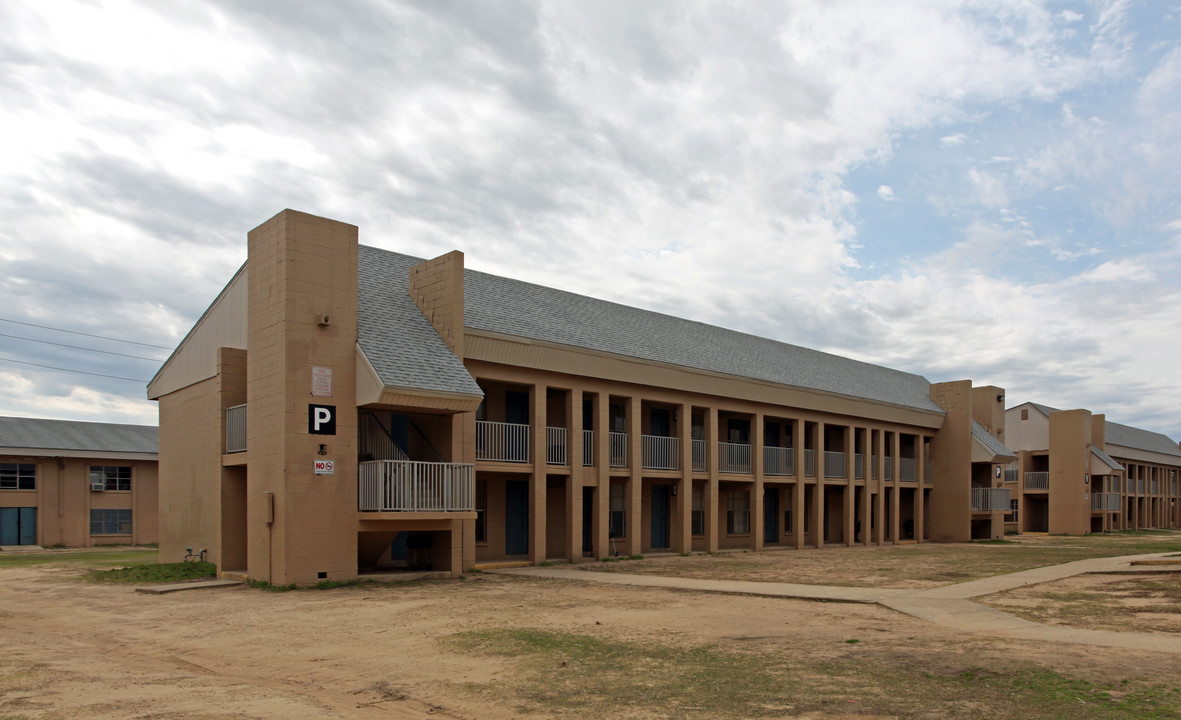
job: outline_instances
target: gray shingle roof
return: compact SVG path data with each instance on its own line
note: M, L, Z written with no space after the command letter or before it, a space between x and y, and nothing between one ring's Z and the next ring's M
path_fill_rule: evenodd
M1181 458L1181 448L1167 436L1157 433L1113 422L1105 422L1105 439L1107 444L1111 444L1169 455Z
M149 426L10 417L0 417L0 447L51 450L133 453L158 453L158 427Z
M929 382L920 376L722 328L477 271L465 270L465 326L471 328L689 368L821 391L943 414L943 410L929 398ZM460 393L481 392L456 355L452 354L407 294L409 269L423 260L386 250L361 246L359 253L359 335L362 348L385 384Z
M423 261L406 255L360 245L358 256L358 341L363 351L385 385L439 392L482 396L482 391L457 357L440 337L408 293L410 268Z
M929 398L929 382L920 376L698 322L480 272L465 271L465 325L469 328L506 334L673 365L870 400L944 414L943 410Z
M972 436L986 446L993 455L1016 459L1016 454L990 433L981 425L973 419L972 424Z
M1105 442L1108 444L1181 457L1181 447L1167 436L1162 434L1110 421L1105 421ZM1056 408L1031 402L1029 404L1048 417L1050 413L1060 411Z

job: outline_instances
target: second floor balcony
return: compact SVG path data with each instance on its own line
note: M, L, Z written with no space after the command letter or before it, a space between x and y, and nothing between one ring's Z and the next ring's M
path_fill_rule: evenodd
M1093 512L1116 512L1120 511L1120 493L1093 493L1091 497L1091 508Z
M358 473L358 510L369 512L471 512L474 508L474 465L463 463L424 462L394 460L360 462Z
M995 488L973 487L971 501L973 512L1011 512L1010 500L1010 490L1006 488Z
M1024 489L1029 490L1049 490L1049 471L1045 472L1026 472L1024 475Z

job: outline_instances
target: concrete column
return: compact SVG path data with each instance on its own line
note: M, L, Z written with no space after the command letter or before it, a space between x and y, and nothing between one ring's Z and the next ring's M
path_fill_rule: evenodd
M815 463L816 485L813 497L812 512L813 516L812 531L814 536L813 543L816 548L822 548L824 544L825 512L826 507L824 488L824 454L825 450L824 437L825 424L817 421L815 431L816 435L814 445L815 451Z
M567 393L566 411L568 432L568 459L570 472L566 484L566 493L567 533L566 542L568 558L573 563L582 561L583 514L582 481L583 472L582 401L582 389L574 388Z
M610 454L609 419L610 398L607 392L600 392L596 397L594 414L595 470L597 481L596 504L594 516L595 530L593 536L594 556L599 559L610 556L609 527Z
M719 547L719 487L717 458L718 442L718 414L717 407L708 407L704 414L706 449L706 462L707 478L703 501L703 507L705 515L705 526L706 544L708 552L717 552Z
M546 560L547 540L546 485L547 475L546 452L546 428L547 418L546 385L539 383L531 387L530 428L530 456L533 470L529 480L529 552L531 560L535 565Z
M924 502L926 449L923 436L915 435L916 475L915 511L915 540L922 543L924 535Z
M751 440L751 467L753 482L752 486L751 517L751 550L759 551L763 549L765 534L764 497L764 460L763 456L764 436L764 415L760 413L755 413L752 419Z
M844 529L843 536L844 544L850 547L855 544L855 457L854 427L846 425L843 432L846 462L845 471L845 477L846 483L843 497L844 501L843 505Z
M643 424L641 398L633 396L628 399L627 419L630 474L627 495L627 536L625 544L629 555L642 554L642 530L641 519L643 482L642 457L642 432Z
M802 549L805 544L804 521L805 508L804 497L805 493L804 448L803 420L795 419L792 426L793 470L795 481L792 497L793 525L792 530L792 543L796 549Z
M687 404L681 404L677 410L678 422L678 434L680 446L680 478L674 489L677 495L673 499L673 516L676 521L672 534L672 546L675 551L683 553L692 552L692 492L693 488L692 475L692 406Z
M891 433L891 456L889 462L891 466L891 482L893 497L893 515L891 519L891 534L894 540L894 544L899 544L901 524L900 519L901 512L900 479L900 434L896 431Z

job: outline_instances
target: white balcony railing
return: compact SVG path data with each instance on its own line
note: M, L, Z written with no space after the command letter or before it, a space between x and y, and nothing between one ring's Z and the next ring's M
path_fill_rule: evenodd
M805 477L816 477L816 470L815 451L811 449L804 449Z
M828 451L824 451L824 477L829 478L842 478L846 477L846 453L842 452Z
M1092 493L1092 511L1103 512L1118 512L1120 509L1120 497L1119 493Z
M231 453L244 452L247 448L246 444L247 420L247 404L242 404L225 409L226 433L225 453Z
M989 488L973 487L972 492L972 512L1011 512L1010 499L1010 490L1006 488Z
M857 479L864 479L864 455L860 453L855 453L854 458L854 477Z
M933 476L931 470L931 462L928 460L924 462L924 483L933 483Z
M764 447L764 471L765 475L784 476L793 476L795 472L795 461L794 448L770 447Z
M546 461L548 465L554 465L563 466L567 465L568 447L567 441L568 433L567 428L551 427L546 427L546 452L547 456Z
M698 472L704 472L707 468L707 441L700 439L691 439L692 463L692 470Z
M884 482L893 482L893 467L894 463L892 457L884 457Z
M530 425L484 421L476 421L476 460L522 463L529 462L529 447Z
M358 508L363 511L406 512L451 512L472 511L474 507L474 466L470 464L405 461L371 461L361 463L359 467Z
M1027 490L1048 490L1049 484L1049 472L1026 472L1024 476L1024 488Z
M718 442L718 472L750 474L751 470L751 445L743 443Z
M669 470L679 470L679 438L673 437L642 435L642 468L646 469Z
M609 467L614 468L626 468L628 464L627 434L619 432L609 432Z
M911 458L900 458L899 464L900 474L900 480L903 482L917 482L917 463L915 459Z
M594 464L594 430L583 430L583 467L592 467Z

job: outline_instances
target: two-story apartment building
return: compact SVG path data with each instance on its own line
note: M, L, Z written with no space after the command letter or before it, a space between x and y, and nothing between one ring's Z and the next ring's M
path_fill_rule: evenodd
M207 548L219 568L278 583L351 578L368 569L409 566L460 572L480 562L567 560L647 553L807 547L1000 537L1010 502L1000 469L1014 457L1004 446L1004 391L963 381L933 385L918 375L465 268L458 251L427 261L359 244L357 227L288 210L248 233L248 259L150 383L148 393L160 406L161 558L177 557L187 545Z
M149 426L12 417L0 417L0 546L41 545L86 546L104 544L140 544L157 542L157 428Z
M1107 421L1104 415L1082 410L1061 410L1028 401L1007 410L1006 425L1010 432L1005 442L1017 452L1018 460L1006 471L1006 485L1011 488L1013 509L1007 519L1015 531L1078 534L1127 529L1181 527L1181 497L1178 476L1181 466L1181 447L1162 434Z

